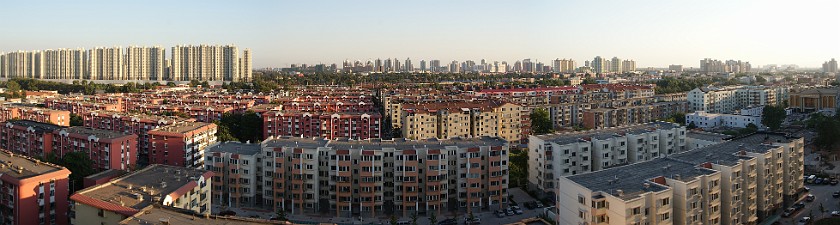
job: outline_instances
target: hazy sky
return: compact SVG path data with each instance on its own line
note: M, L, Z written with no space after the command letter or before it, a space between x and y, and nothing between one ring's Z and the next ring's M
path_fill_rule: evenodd
M796 64L806 67L818 67L829 58L840 58L840 0L785 0L757 1L715 0L694 1L670 0L634 0L620 1L580 0L522 1L518 0L446 1L374 1L352 0L320 1L313 0L279 1L5 1L0 8L0 51L6 51L105 46L154 45L169 47L179 44L233 44L253 50L255 67L285 67L292 63L341 63L344 59L363 60L381 58L411 58L418 67L420 59L506 61L511 62L527 58L544 62L557 58L573 58L581 65L595 56L636 59L638 67L682 64L688 67L697 67L701 58L749 60L754 66L769 64Z

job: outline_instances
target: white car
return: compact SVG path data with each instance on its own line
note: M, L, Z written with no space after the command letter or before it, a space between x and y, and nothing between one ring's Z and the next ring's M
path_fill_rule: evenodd
M811 218L809 217L803 217L799 220L798 224L801 225L803 225L810 224L811 220Z
M832 211L831 214L833 216L840 216L840 211Z

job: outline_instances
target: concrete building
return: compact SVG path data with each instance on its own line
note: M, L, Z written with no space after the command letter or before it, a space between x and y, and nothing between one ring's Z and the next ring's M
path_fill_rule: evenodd
M709 86L705 87L696 88L688 92L687 97L689 107L689 111L704 111L710 113L733 113L738 110L752 106L762 106L769 105L771 106L782 105L789 94L789 88L781 86L777 87L771 86L738 86L716 87Z
M267 225L281 223L278 221L273 221L262 219L244 217L230 216L225 216L206 214L196 213L192 211L167 206L157 205L151 205L141 209L138 213L126 218L118 223L121 225L138 225L161 224L194 225L224 225L239 224L258 225L263 224Z
M229 142L213 146L205 159L206 169L225 173L217 179L230 183L216 186L213 191L221 191L213 197L214 204L227 204L286 211L293 214L307 214L325 212L340 217L373 217L393 213L402 216L434 212L438 215L447 211L497 210L507 205L508 163L508 145L503 139L486 137L469 139L433 140L416 141L412 140L331 140L287 137L277 138L272 137L260 143L248 144ZM245 188L254 188L253 196L248 193L239 193ZM263 172L244 173L245 169Z
M166 59L164 48L158 46L150 47L142 47L130 46L125 49L124 70L124 80L139 80L162 81L167 77L164 73L164 69L166 66L164 63Z
M608 168L645 161L685 151L686 147L686 128L676 124L664 122L655 122L646 124L589 131L538 135L531 135L528 142L529 156L529 181L531 189L549 195L553 195L553 189L558 187L555 178L601 170Z
M108 111L92 111L82 115L84 127L107 130L111 131L137 135L137 155L134 156L140 165L147 165L149 161L148 156L151 142L148 132L152 130L179 122L187 121L184 118L157 116L142 114L137 114Z
M792 205L803 191L803 152L803 140L772 133L764 133L749 136L702 148L644 162L589 173L558 178L557 198L559 213L557 217L558 224L756 224L786 206Z
M98 171L110 169L115 169L131 171L136 167L137 155L137 135L121 133L111 131L81 127L71 127L58 130L52 131L52 148L51 153L60 158L68 153L75 152L85 152L93 162L92 167Z
M71 172L65 168L6 151L0 151L0 185L0 192L3 196L2 202L3 208L0 212L3 224L21 225L34 224L54 224L63 225L68 224L68 214L69 176Z
M210 204L212 172L196 169L163 165L152 165L143 169L109 182L84 189L77 192L70 197L72 201L71 224L116 224L143 211L146 207L156 204L187 210L199 214L211 214L212 208Z
M28 120L38 122L53 124L60 126L69 126L70 112L63 110L55 110L40 108L7 104L0 106L0 121L7 121L13 119Z
M599 56L596 56L592 62L590 62L591 66L593 70L591 71L597 74L602 74L608 72L609 72L609 67L607 61L607 60Z
M740 128L744 128L752 124L759 128L765 127L761 122L761 116L734 114L723 114L707 113L703 111L696 111L685 115L685 120L686 124L693 124L697 127L702 128L716 128L721 127Z
M823 68L823 72L828 73L838 73L838 66L837 61L833 58L829 61L827 61L823 63L822 68Z
M497 101L484 101L482 102L445 103L405 104L401 105L400 119L402 136L409 139L421 140L432 138L445 139L455 137L460 137L464 138L486 136L496 136L512 142L517 143L525 139L530 132L530 122L528 110L514 104Z
M181 122L148 131L150 139L149 164L162 164L176 166L181 166L191 168L203 168L205 148L211 144L216 142L217 125L212 123L194 122Z
M692 150L704 147L721 143L731 138L732 136L715 133L699 131L692 130L687 132L686 137L686 143L687 141L686 147L688 150Z
M309 138L310 137L320 137L330 139L340 138L363 139L377 138L381 137L381 115L373 112L369 113L352 113L348 112L340 113L322 113L291 110L280 110L266 112L262 114L263 122L264 138L271 136L293 136Z
M790 95L789 106L794 112L804 113L815 112L825 112L831 115L837 114L838 102L840 102L840 89L836 88L811 88L809 89L800 89L791 91Z

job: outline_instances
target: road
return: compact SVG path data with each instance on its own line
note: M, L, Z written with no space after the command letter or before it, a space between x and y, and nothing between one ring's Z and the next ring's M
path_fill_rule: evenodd
M814 202L805 202L805 208L788 218L783 218L780 220L781 224L796 225L798 220L803 217L809 216L813 216L815 219L829 217L832 211L840 211L840 199L834 198L831 195L836 191L840 191L840 186L822 185L810 185L807 187L811 188L810 193L814 195L816 198ZM823 205L824 212L820 212L820 205Z

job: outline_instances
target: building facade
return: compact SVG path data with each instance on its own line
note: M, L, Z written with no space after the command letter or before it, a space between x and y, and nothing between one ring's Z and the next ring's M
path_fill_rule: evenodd
M439 215L448 211L471 212L475 210L494 210L506 207L507 202L508 166L508 146L504 140L497 138L484 138L421 141L407 140L332 140L284 137L280 138L270 138L262 143L246 144L232 142L222 143L211 147L205 161L205 168L219 174L214 179L231 183L214 186L214 204L267 208L275 211L285 209L288 213L305 214L324 212L340 217L373 217L390 214L406 216L416 213L435 213Z
M61 225L68 224L68 211L69 179L70 171L65 168L6 151L0 151L0 173L4 174L0 178L0 192L4 197L0 201L1 205L0 215L3 224L21 225L34 224L54 224Z
M149 164L160 164L193 168L202 168L204 163L205 148L211 144L216 142L217 125L212 123L194 122L181 122L148 131L150 141L149 160Z

